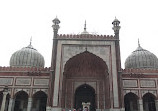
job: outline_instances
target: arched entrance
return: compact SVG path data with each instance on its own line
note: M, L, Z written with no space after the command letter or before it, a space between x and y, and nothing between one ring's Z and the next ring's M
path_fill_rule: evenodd
M150 93L148 93L144 95L143 98L143 106L145 111L156 111L155 102L155 96Z
M43 92L41 91L37 92L33 95L33 101L32 110L35 111L46 111L47 95Z
M110 109L110 98L109 77L108 68L105 61L101 58L92 53L91 53L87 51L84 52L79 54L69 59L66 63L64 69L62 81L62 92L59 98L60 98L61 103L61 107L64 108L68 109L77 108L81 107L81 100L84 102L91 101L91 106L92 110L99 109ZM84 93L84 91L89 92L87 95L81 94L79 93ZM91 100L87 98L91 97L88 95L92 95L93 99ZM93 88L89 86L85 84L94 85L93 86ZM85 85L86 85L87 89L84 89ZM78 100L79 96L83 96ZM92 89L95 88L96 91L94 91L94 89ZM82 98L84 98L84 100L81 99ZM95 95L96 93L96 97Z
M95 90L93 88L86 84L83 85L76 89L75 94L75 99L74 108L78 110L78 109L82 109L83 108L82 103L90 103L90 111L95 111L96 108L94 107L96 106L95 103Z
M138 111L138 96L132 93L129 93L125 95L124 100L125 111Z
M28 98L28 94L26 92L22 91L21 91L17 93L15 97L15 100L14 111L26 111L27 110Z

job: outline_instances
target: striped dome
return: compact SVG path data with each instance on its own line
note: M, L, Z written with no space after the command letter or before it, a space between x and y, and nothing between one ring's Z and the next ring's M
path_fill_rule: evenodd
M28 44L28 46L23 48L20 50L19 50L12 54L11 58L10 59L10 66L17 67L44 67L45 61L44 62L44 57L35 49L32 47L31 42L29 46Z
M135 51L134 50L130 56L129 55L125 62L125 68L154 68L154 69L158 68L158 60L156 56L152 53L147 50L144 49L139 45L137 49Z

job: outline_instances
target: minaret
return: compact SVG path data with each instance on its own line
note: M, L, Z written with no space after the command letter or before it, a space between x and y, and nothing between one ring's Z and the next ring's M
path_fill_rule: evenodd
M116 58L117 69L118 79L118 88L122 90L118 90L120 91L118 92L120 96L119 99L120 103L120 107L123 108L124 106L124 102L122 102L123 98L123 94L122 96L123 92L122 87L123 87L122 82L121 75L122 77L121 72L122 71L121 68L122 70L121 65L120 50L119 36L119 32L121 27L119 26L120 22L115 16L115 18L113 22L112 21L113 26L112 29L114 30L115 38L116 38L115 43Z
M120 25L119 27L120 21L115 17L114 21L112 22L113 26L112 30L113 29L114 30L115 38L116 38L115 45L116 53L117 67L118 72L122 71L121 70L121 65L120 52L120 48L119 39L119 35Z
M60 21L57 17L53 20L52 21L54 24L52 26L54 34L53 39L53 43L52 56L51 67L54 72L55 69L56 58L57 48L57 38L56 40L58 33L58 31L60 27L59 26Z
M48 110L52 105L52 101L53 93L54 83L53 83L55 75L55 67L56 63L57 49L58 39L57 41L58 31L60 27L59 25L60 21L57 17L53 20L52 21L54 24L52 26L54 34L53 37L53 42L52 53L51 68L50 78L49 89L49 93L47 102Z

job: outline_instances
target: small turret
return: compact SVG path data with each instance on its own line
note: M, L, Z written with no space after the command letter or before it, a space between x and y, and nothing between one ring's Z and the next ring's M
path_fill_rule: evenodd
M60 25L59 27L60 21L57 17L53 20L51 21L55 24L52 25L54 33L54 38L58 37L57 36L58 31L60 27Z
M112 21L113 26L112 30L113 28L115 35L115 37L119 39L119 31L121 27L119 26L120 22L115 16L115 18L113 22Z

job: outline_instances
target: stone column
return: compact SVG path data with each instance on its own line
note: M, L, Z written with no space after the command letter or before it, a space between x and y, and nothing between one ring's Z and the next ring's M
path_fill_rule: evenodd
M6 97L8 93L9 92L3 92L3 99L1 107L1 111L4 111L5 109L5 108L6 104L5 106L6 101Z
M32 98L28 98L28 100L27 111L31 111L32 105Z
M140 99L138 101L138 107L139 111L144 111L143 108L143 101L144 100Z
M16 101L12 98L10 98L9 102L8 111L12 111L12 110L14 106L14 101Z
M14 111L15 103L15 98L13 101L13 105L11 111Z
M158 111L158 100L155 100L155 103L156 111Z

